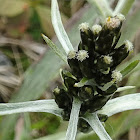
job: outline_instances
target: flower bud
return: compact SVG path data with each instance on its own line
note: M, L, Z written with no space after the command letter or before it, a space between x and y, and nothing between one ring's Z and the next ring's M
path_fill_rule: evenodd
M95 34L99 34L99 33L102 29L102 27L101 26L96 24L97 25L93 25L92 28L92 32Z
M90 126L84 119L80 118L79 117L78 125L78 129L80 132L87 133L91 131L92 130Z
M76 51L69 51L68 56L67 55L68 59L75 59L76 57Z
M102 108L110 98L110 96L104 96L96 95L93 97L94 98L88 101L84 103L86 104L84 104L85 108L88 108L89 112L92 113Z
M115 16L121 21L124 21L125 20L125 16L123 14L119 13Z
M113 53L112 51L113 64L114 62L113 67L116 67L118 65L128 56L130 50L131 51L133 48L133 46L131 42L129 41L125 41L125 43L121 46L118 48L114 49Z
M54 95L59 95L60 93L60 89L58 87L53 90Z
M113 77L111 78L117 82L120 82L122 79L122 73L121 75L120 71L114 70L112 73L111 77Z
M94 56L95 50L95 43L92 39L88 38L86 41L88 42L85 43L81 42L83 43L80 42L78 46L78 51L81 50L83 50L88 51L88 55L94 57L95 55ZM86 45L85 46L85 44L86 44Z
M88 51L83 50L79 50L77 54L77 57L80 69L84 78L85 77L91 78L93 74L92 73L91 69L90 60L88 53Z
M64 121L69 121L70 117L71 109L64 109L61 114Z
M83 23L79 25L80 33L83 46L84 45L89 46L90 44L90 40L93 40L94 36L93 32L90 30L88 23ZM85 48L85 50L86 50L86 49ZM88 52L88 49L87 50Z
M108 74L110 70L110 68L112 65L112 61L113 61L111 56L107 55L102 55L102 56L97 58L97 62L95 67L97 67L97 70L105 74Z
M127 52L129 52L133 50L133 44L128 40L127 40L124 42Z
M67 92L63 89L61 89L57 87L57 88L54 89L53 93L55 97L55 101L59 107L59 108L63 108L63 109L68 107L71 103L71 100Z
M106 19L105 24L107 28L111 30L119 27L121 23L120 19L116 17L111 17L113 18L109 17L107 18Z
M89 28L89 24L85 22L86 23L81 23L78 28L79 28L79 30L83 31L81 32L86 32L86 34Z
M78 61L82 61L81 62L87 58L89 58L88 52L84 50L79 50L77 54L77 57Z
M80 88L78 95L80 99L80 100L84 101L88 100L92 98L94 93L93 88L90 86L84 86Z
M62 72L62 76L64 80L64 83L67 88L68 89L72 87L73 87L73 85L77 82L76 79L72 78L74 77L69 76L69 73L71 72L64 70ZM71 73L71 75L72 75L72 74Z
M111 56L107 55L108 56L103 56L103 61L107 64L111 64L112 60L113 61Z
M107 73L109 74L104 74L99 72L95 75L95 77L96 75L95 80L98 85L99 86L103 86L112 80L111 77L111 72Z
M77 58L76 60L77 53L76 55L76 51L70 51L68 54L67 58L69 58L67 60L70 67L72 69L72 73L78 77L78 78L82 76L82 74L80 69L78 65L79 65L78 62Z
M110 17L106 18L105 27L111 31L115 32L114 33L114 35L118 35L120 31L122 24L122 23L125 19L125 17L121 14L119 14L113 17Z
M99 53L99 54L106 55L110 52L112 45L114 37L114 33L109 33L107 34L103 35L105 36L100 35L96 42L95 51Z
M116 46L121 36L121 33L119 31L118 36L117 34L114 38L114 41L111 48L113 51Z

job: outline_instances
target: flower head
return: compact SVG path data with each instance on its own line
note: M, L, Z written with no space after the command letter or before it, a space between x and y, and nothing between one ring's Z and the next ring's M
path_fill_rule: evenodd
M89 28L89 24L85 22L86 23L81 23L79 26L79 30L83 31L81 32L86 32Z
M127 40L123 43L125 43L125 48L126 46L127 51L132 51L133 49L133 44L128 40Z
M111 77L117 82L121 81L122 79L122 73L121 75L120 71L114 70L112 73Z
M54 93L59 94L60 92L60 90L57 86L53 91Z
M69 51L68 56L67 55L68 59L75 59L76 57L76 51Z
M99 25L97 24L93 26L92 25L92 30L94 34L98 34L102 29L103 28Z
M83 50L79 50L77 54L77 59L82 62L84 60L89 57L88 52L88 51Z
M125 16L122 14L120 13L115 16L121 21L124 21L125 20Z
M109 64L113 61L111 56L107 55L103 56L103 59L106 64Z
M120 23L121 23L119 18L115 17L111 18L112 17L110 17L106 18L105 26L106 25L108 29L113 29L119 27Z

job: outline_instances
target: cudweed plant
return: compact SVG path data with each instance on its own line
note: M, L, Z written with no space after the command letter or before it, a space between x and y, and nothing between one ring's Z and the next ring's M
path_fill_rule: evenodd
M24 112L46 112L54 114L63 118L63 120L69 121L69 123L66 135L66 140L75 140L77 132L77 130L85 133L94 130L101 140L111 140L111 138L106 131L102 123L106 121L109 117L117 113L128 110L135 109L140 109L140 93L133 94L115 98L116 99L111 99L113 95L117 92L129 89L135 87L131 86L119 87L118 88L117 83L121 81L126 74L127 74L137 66L139 62L139 60L134 61L124 69L120 71L117 70L117 66L133 51L133 44L129 40L125 40L121 46L117 47L116 46L121 36L121 27L125 19L125 16L116 12L116 11L105 19L101 24L93 25L91 29L88 23L83 23L79 25L81 40L78 46L78 49L74 49L64 29L61 19L58 7L57 0L52 0L52 22L57 36L66 54L60 51L50 39L44 35L42 35L47 44L52 48L57 55L69 65L70 69L69 71L65 70L60 70L61 77L63 82L61 87L56 87L53 91L55 99L34 101L19 103L14 103L0 104L0 115L10 114Z

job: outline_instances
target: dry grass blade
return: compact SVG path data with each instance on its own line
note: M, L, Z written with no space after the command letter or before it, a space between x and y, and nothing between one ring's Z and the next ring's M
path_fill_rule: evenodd
M14 75L10 76L6 76L0 75L0 84L7 85L5 86L11 87L15 85L19 85L20 83L20 81L18 77Z
M3 65L5 66L0 66L0 74L6 74L12 72L14 72L14 68L10 66L7 66Z
M23 48L23 50L28 57L34 60L38 60L40 55L44 54L44 53L46 50L46 46L40 43L37 43L32 41L24 40L14 39L2 36L1 34L0 37L0 46L11 44L9 45L13 45L13 47L17 47L18 45L22 50Z
M10 90L6 87L0 84L0 94L6 101L9 97Z
M20 85L21 81L21 79L17 76L14 74L13 75L14 69L12 66L0 66L0 96L6 101L8 101L9 98L11 93L13 93L11 92L15 90L14 89Z

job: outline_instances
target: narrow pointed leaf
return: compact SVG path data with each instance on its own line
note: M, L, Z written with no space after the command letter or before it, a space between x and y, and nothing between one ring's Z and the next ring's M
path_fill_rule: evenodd
M81 105L81 101L75 98L74 99L71 112L69 123L68 128L66 134L66 140L75 140L77 131L77 127L79 115L79 113Z
M97 112L100 114L104 114L108 116L108 117L120 112L127 111L127 110L140 109L140 93L137 93L133 94L127 95L120 97L118 97L114 99L108 101L104 107L99 111Z
M116 13L121 13L126 16L131 8L135 0L119 0L119 1L114 11L114 15L118 14Z
M90 86L96 85L96 83L94 79L89 79L85 77L81 79L80 82L74 84L74 87L83 87L85 85L92 85Z
M120 87L114 92L121 92L126 90L135 88L135 86L123 86L125 87Z
M57 105L54 100L55 99L49 99L51 100L46 100L30 101L26 102L14 103L4 103L0 104L0 115L5 115L18 113L29 112L46 112L54 114L58 116L61 116L61 109L59 109Z
M130 72L139 64L140 60L136 60L130 64L124 69L121 71L122 76L124 77L125 76Z
M62 50L58 49L58 48L48 37L43 34L42 35L42 36L45 41L49 46L51 48L52 48L53 51L66 63L67 63L67 56L63 54L64 53L60 51Z
M111 138L106 131L99 119L97 115L97 113L92 113L94 114L87 114L85 118L85 119L90 125L95 132L101 140L113 140Z
M63 73L62 75L63 71L65 74L67 76L73 79L77 80L77 78L73 75L72 74L72 73L66 70L65 69L65 73L63 70L64 69L60 69L60 75L63 81L63 75L62 77Z
M81 87L85 85L87 83L88 79L89 78L83 77L85 78L82 78L80 82L74 84L74 87Z
M63 23L62 23L60 14L58 6L57 0L52 0L51 14L52 22L54 29L59 41L60 41L60 42L66 53L67 53L71 50L74 50L72 45L65 30L63 26Z
M114 82L113 80L109 82L104 85L103 87L99 86L98 87L103 91L105 91L114 84L115 80Z

